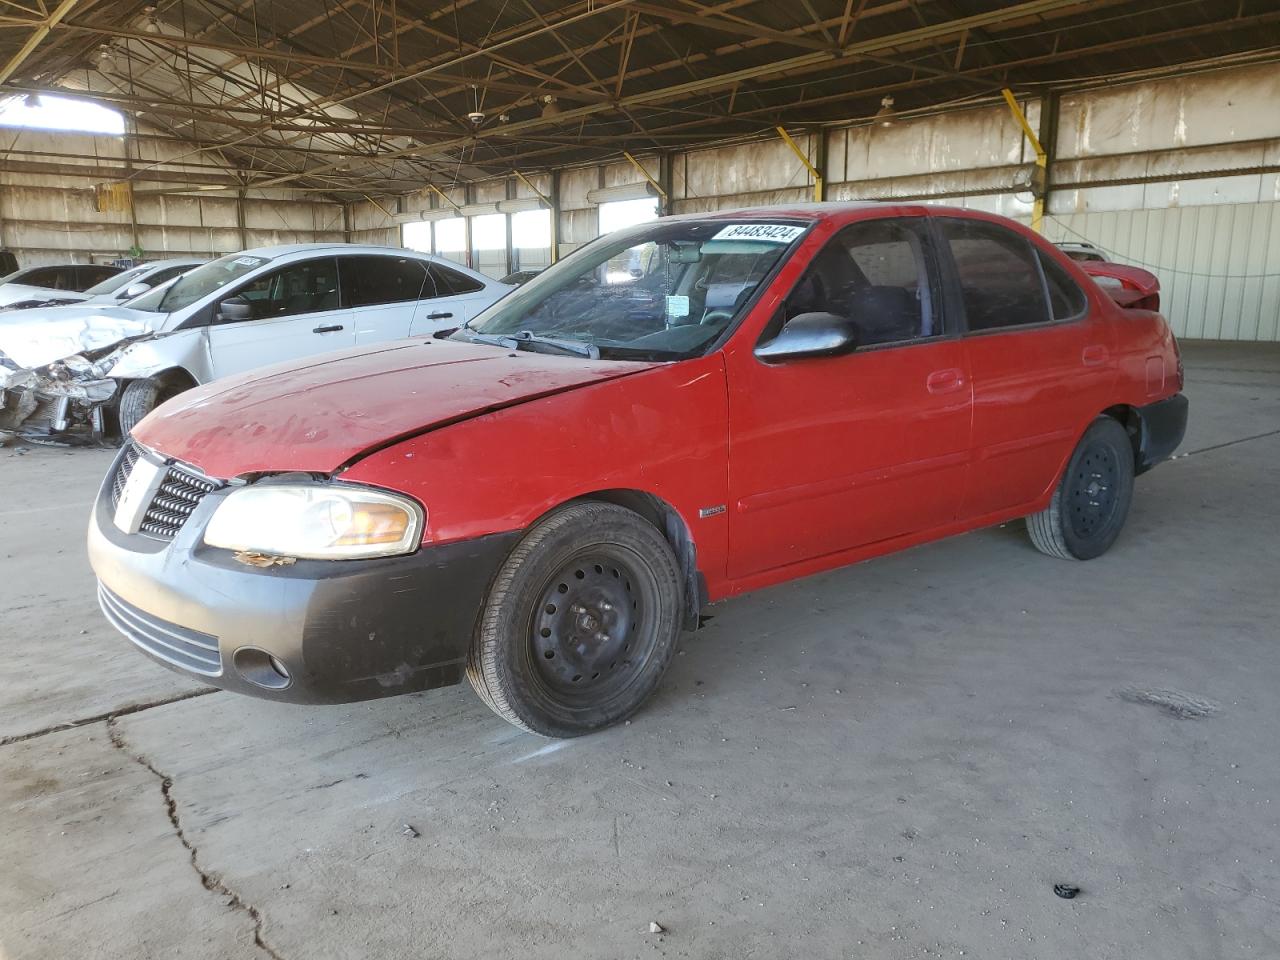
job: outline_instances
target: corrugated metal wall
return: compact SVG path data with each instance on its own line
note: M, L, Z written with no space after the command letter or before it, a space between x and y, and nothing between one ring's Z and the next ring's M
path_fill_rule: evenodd
M1043 230L1056 240L1088 239L1119 260L1151 268L1163 281L1165 308L1177 332L1186 337L1280 341L1280 71L1280 64L1223 68L1175 78L1102 86L1062 94L1056 103L1026 98L1022 107L1051 150L1049 199ZM56 159L64 171L79 163L85 175L0 172L0 239L26 263L119 256L136 240L149 257L173 252L222 253L247 245L343 238L344 209L306 194L246 198L241 215L232 196L167 196L162 185L152 184L135 195L136 228L127 213L97 213L91 191L93 165L123 158L121 139L10 132L3 135L14 155ZM902 199L967 206L1030 220L1033 153L1004 103L989 103L926 116L792 133L800 149L824 172L827 199ZM677 213L812 200L812 176L781 139L766 140L665 154L637 153L637 159L668 189L667 212ZM356 242L398 245L403 220L440 215L458 207L536 196L534 190L514 176L444 190L448 201L432 190L348 206L349 237ZM539 194L558 199L556 230L561 254L598 235L600 193L647 183L631 163L622 161L527 174ZM133 163L146 165L156 148L142 142ZM210 175L206 164L191 167L191 176Z
M22 266L50 263L105 261L127 256L136 242L148 260L187 254L211 257L250 247L286 243L343 240L343 205L284 190L252 195L241 200L225 191L195 196L178 194L181 185L148 177L149 165L160 159L178 159L174 147L145 140L129 140L134 181L133 209L98 211L93 184L113 179L127 159L125 138L11 129L0 130L7 168L0 171L0 246L15 251ZM191 176L197 184L217 168L192 163L164 166L165 177Z

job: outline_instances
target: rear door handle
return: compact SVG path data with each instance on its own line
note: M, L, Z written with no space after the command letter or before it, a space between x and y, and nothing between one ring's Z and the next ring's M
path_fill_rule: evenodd
M963 376L961 370L953 368L931 372L928 376L926 382L928 391L933 394L943 394L958 391L963 385Z
M324 325L313 328L313 333L319 334L342 331L345 327L342 325Z
M426 315L428 319L436 320L437 319L446 319L454 317L452 312L439 312Z
M1104 363L1108 358L1109 354L1107 348L1101 345L1089 345L1084 348L1082 352L1082 362L1086 365L1098 365Z

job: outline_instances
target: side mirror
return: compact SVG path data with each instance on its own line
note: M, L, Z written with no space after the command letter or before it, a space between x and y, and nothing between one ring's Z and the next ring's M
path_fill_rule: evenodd
M241 297L232 297L220 302L215 317L215 322L236 322L251 319L252 315L252 305Z
M840 355L852 352L858 347L859 332L855 323L848 318L825 312L812 312L798 315L790 320L778 335L771 340L756 347L755 356L764 362L774 363L797 359Z
M121 300L128 300L142 295L151 289L151 285L144 282L138 282L127 287L117 298Z

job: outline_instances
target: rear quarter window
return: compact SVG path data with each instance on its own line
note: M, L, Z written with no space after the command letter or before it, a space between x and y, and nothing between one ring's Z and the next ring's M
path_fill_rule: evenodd
M1087 296L1081 288L1053 257L1041 251L1037 251L1049 296L1052 317L1055 321L1075 319L1086 312L1088 305Z

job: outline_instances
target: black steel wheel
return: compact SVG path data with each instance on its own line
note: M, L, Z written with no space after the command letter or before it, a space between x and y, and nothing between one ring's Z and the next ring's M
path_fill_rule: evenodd
M566 506L536 525L513 551L492 586L470 652L467 675L483 700L503 718L527 730L551 737L577 736L610 725L634 713L655 688L675 652L683 606L683 580L676 558L661 531L634 512L610 503L586 502Z
M1133 494L1135 461L1133 447L1124 428L1112 418L1102 417L1095 421L1085 433L1069 461L1048 508L1027 518L1028 531L1034 545L1046 554L1064 559L1088 560L1101 555L1113 544L1126 520Z

